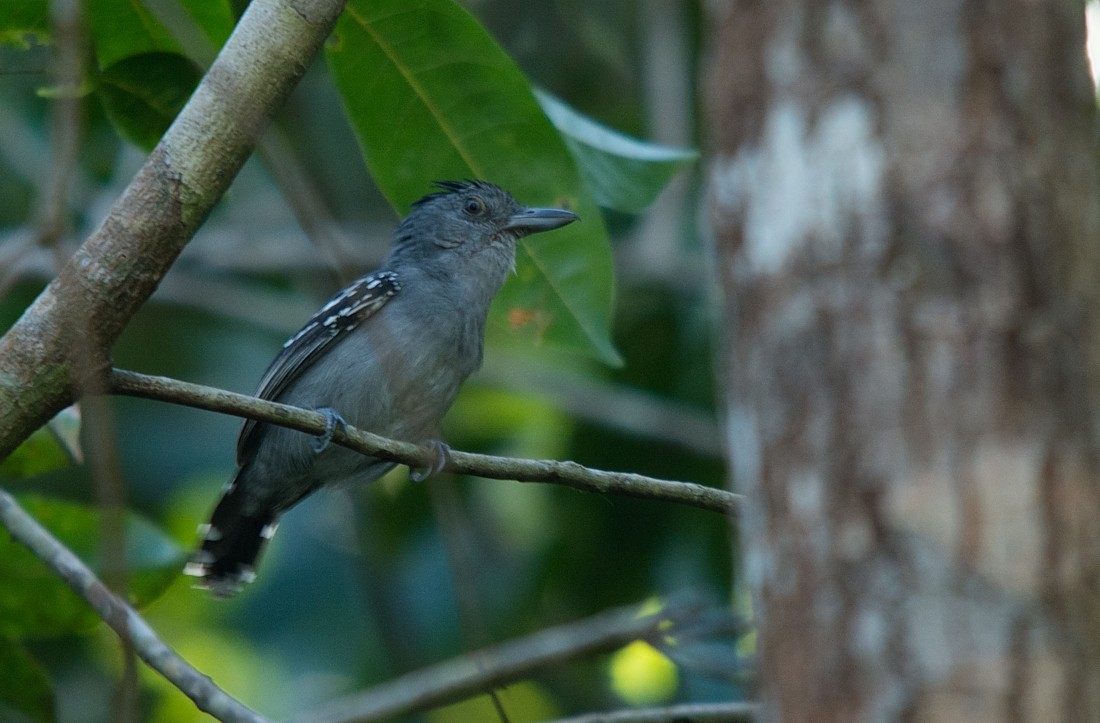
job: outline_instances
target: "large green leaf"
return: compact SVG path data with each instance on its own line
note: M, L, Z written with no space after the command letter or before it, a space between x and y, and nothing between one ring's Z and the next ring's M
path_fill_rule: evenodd
M566 205L580 214L582 222L523 241L517 260L517 276L509 281L495 303L491 318L500 325L530 338L590 353L611 364L620 361L609 337L613 282L610 246L597 205L587 193L562 138L540 108L524 75L472 16L449 0L350 0L327 48L328 61L351 123L377 185L401 214L437 180L476 177L507 187L525 205Z
M146 53L161 52L181 54L182 49L166 28L162 26L145 4L128 0L88 0L88 18L95 44L96 57L100 68L105 69L126 58Z
M96 55L100 68L105 69L126 58L156 52L183 54L183 47L155 13L146 3L129 0L89 0L88 7L90 25L95 43ZM181 21L191 21L217 48L222 45L233 27L233 17L227 0L182 0L178 3L186 13Z
M55 720L54 700L50 680L43 666L28 653L20 644L0 636L0 691L0 721L15 723L22 721L41 723L50 723Z
M130 0L89 0L89 17L100 72L95 76L95 89L109 118L122 137L147 150L154 146L190 96L201 77L198 62L207 60L205 52L202 58L190 58L185 54L188 48L221 46L232 30L233 20L227 0L172 0L152 6ZM164 13L170 24L166 26L158 12Z
M613 130L579 113L554 96L543 91L536 91L536 96L543 109L563 136L579 167L586 184L600 205L627 213L637 213L649 206L675 173L689 165L699 157L695 150L670 147L641 141Z
M172 53L149 53L142 55L132 56L116 62L97 76L96 89L108 117L122 136L136 145L149 151L155 145L187 101L201 77L198 67L184 56Z
M0 635L12 637L57 635L90 629L100 620L84 601L27 549L6 535L0 535ZM179 546L150 522L131 514L127 515L125 526L127 566L130 584L129 595L131 602L141 606L157 598L178 575L184 556ZM101 538L102 515L98 510L81 504L37 496L21 496L20 502L28 512L97 573L102 574L103 562L98 552Z

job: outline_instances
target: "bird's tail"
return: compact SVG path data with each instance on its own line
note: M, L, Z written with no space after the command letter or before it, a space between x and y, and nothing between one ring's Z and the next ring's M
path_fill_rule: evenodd
M274 534L277 526L277 514L269 509L255 514L246 514L242 487L235 476L229 484L213 512L209 523L199 527L204 539L184 568L184 573L198 578L197 586L211 591L216 597L225 598L233 595L255 579L255 568L264 546Z

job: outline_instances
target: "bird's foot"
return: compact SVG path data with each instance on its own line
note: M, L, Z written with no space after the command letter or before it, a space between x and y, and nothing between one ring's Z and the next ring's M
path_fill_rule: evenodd
M333 409L328 407L323 407L315 410L325 416L325 431L321 434L316 436L311 442L311 449L315 454L319 454L329 447L337 427L346 432L348 425L341 415Z
M437 440L428 440L422 445L435 453L435 458L430 464L422 468L410 468L409 478L414 482L421 482L437 474L442 471L450 460L450 455L451 451L449 446L441 441Z

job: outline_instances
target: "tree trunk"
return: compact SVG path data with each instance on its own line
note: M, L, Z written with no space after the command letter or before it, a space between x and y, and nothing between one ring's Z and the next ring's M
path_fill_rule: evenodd
M750 500L741 518L746 577L756 602L764 721L1100 721L1100 446L1098 442L1100 279L1094 96L1085 65L1083 4L1074 0L814 2L810 0L730 0L708 4L712 48L705 83L711 149L710 204L725 302L728 445L734 480Z

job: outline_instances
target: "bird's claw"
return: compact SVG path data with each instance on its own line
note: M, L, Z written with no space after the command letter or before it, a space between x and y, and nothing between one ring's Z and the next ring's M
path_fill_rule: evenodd
M442 471L450 460L450 447L441 441L437 440L429 440L422 445L435 452L435 458L430 465L423 468L410 468L409 478L414 482L421 482L437 474Z
M319 454L329 447L332 441L335 431L338 427L346 432L348 425L341 415L333 409L328 407L323 407L315 410L325 416L325 430L322 434L315 436L311 443L311 449L315 454Z

